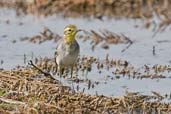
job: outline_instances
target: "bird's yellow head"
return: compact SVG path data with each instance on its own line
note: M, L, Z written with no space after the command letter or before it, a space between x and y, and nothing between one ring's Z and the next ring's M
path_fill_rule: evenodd
M67 25L64 29L64 42L68 44L72 43L72 41L74 41L76 33L82 30L79 29L79 31L75 25Z

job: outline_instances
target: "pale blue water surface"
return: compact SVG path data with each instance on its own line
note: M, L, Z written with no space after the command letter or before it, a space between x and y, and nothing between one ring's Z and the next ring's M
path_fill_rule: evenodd
M74 18L64 18L60 16L51 16L43 18L41 17L38 18L34 16L30 15L16 17L14 10L0 9L0 62L1 60L0 68L6 69L10 69L14 68L18 65L22 65L25 66L24 61L24 54L27 55L27 60L29 60L33 57L52 57L55 50L56 44L50 41L44 43L40 45L27 42L21 42L20 38L27 36L31 37L38 34L42 31L44 27L47 27L54 32L61 35L63 34L63 28L68 24L75 24L79 28L87 30L97 30L95 31L106 29L118 34L123 34L127 36L134 41L133 45L123 53L121 51L128 45L126 44L111 45L109 50L105 50L98 46L96 47L95 51L92 51L89 42L82 42L82 40L78 40L81 47L81 51L80 55L86 55L93 56L97 57L101 59L105 59L107 53L110 58L116 58L129 61L133 65L138 68L143 66L145 64L151 65L158 64L163 64L170 65L171 57L171 33L169 29L164 32L157 34L153 39L152 37L154 33L152 29L144 29L140 20L124 19L117 20L104 18L103 21L96 19ZM102 83L98 85L93 89L87 90L87 83L80 83L80 92L85 87L85 92L89 94L93 94L97 93L109 96L119 96L124 94L126 89L127 90L136 92L140 92L144 94L151 94L151 91L156 91L162 94L171 93L171 79L146 79L140 80L134 79L122 78L114 80L110 80L106 79L107 72L99 75L96 70L94 70L88 74L88 79L91 79L93 81L98 81ZM153 46L157 47L156 48L156 54L154 57L152 51ZM70 82L63 80L64 84L71 86ZM163 40L167 40L170 42L159 43L156 41L161 41ZM75 89L78 84L74 83ZM140 27L135 27L135 25L140 25ZM14 40L17 43L13 43Z

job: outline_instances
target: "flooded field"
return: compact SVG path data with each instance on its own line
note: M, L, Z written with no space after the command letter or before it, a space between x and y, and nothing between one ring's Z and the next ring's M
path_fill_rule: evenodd
M14 11L2 9L0 14L2 18L1 19L1 26L0 30L1 36L1 64L1 68L6 69L12 69L19 65L20 66L27 66L29 60L34 60L35 58L46 57L53 58L54 54L57 43L51 41L47 41L41 44L36 43L36 44L26 41L20 41L24 37L32 37L39 34L46 26L55 33L62 36L63 32L64 26L71 23L76 25L80 28L88 31L93 30L99 32L99 30L107 29L114 33L119 34L123 34L127 36L134 42L129 49L124 52L121 51L126 48L128 44L124 44L110 45L109 49L106 50L100 47L100 45L95 47L93 52L92 47L89 41L84 42L80 39L78 40L81 47L80 56L92 56L104 60L109 53L109 59L116 59L127 60L131 64L137 69L139 69L145 65L153 66L157 64L162 65L170 65L171 59L171 50L169 50L171 43L169 36L170 36L169 30L158 34L153 38L152 37L154 33L152 30L147 30L141 27L135 28L136 25L142 26L141 21L129 20L123 20L125 19L118 20L112 19L104 21L89 19L83 19L79 18L75 19L71 18L64 19L59 16L52 16L45 18L37 18L31 15L19 17L16 16ZM88 73L88 78L92 80L97 81L103 80L103 82L108 82L105 84L99 85L100 87L95 88L89 92L94 94L96 90L99 94L110 95L120 95L124 94L124 90L127 89L132 91L136 91L148 93L152 91L158 91L163 93L167 93L170 89L169 82L168 78L165 79L157 80L148 79L140 80L124 78L111 81L108 77L111 74L107 71L104 71L100 74L98 74L98 70L96 68L92 68L92 72ZM156 55L153 55L153 46L155 46L156 51ZM111 75L111 77L115 78L115 75ZM26 60L27 61L23 60L25 55ZM171 75L168 72L168 77ZM84 32L79 34L85 34Z
M102 18L66 17L64 19L63 15L36 16L30 13L26 15L17 15L15 9L4 8L0 8L0 74L1 78L0 97L0 103L4 102L8 104L10 102L9 99L13 99L12 104L20 104L21 106L18 111L20 112L28 110L32 113L40 113L37 106L40 106L41 96L37 96L30 100L25 98L31 92L32 97L36 88L45 93L45 89L54 87L50 96L53 98L47 97L49 93L46 95L42 96L43 102L45 102L49 109L59 109L58 113L63 112L67 113L72 112L68 107L69 111L63 110L61 105L54 107L55 106L53 92L58 91L63 92L69 94L68 99L61 97L60 99L63 106L69 98L72 103L78 104L72 99L79 99L79 96L85 94L85 99L89 99L94 107L94 102L102 102L101 107L105 107L105 110L99 107L99 110L93 109L97 113L117 113L118 110L123 113L127 112L129 114L134 112L139 113L143 113L143 112L156 114L160 112L157 107L165 107L164 112L170 113L171 85L171 39L170 26L166 27L162 32L157 30L153 24L148 29L144 27L144 23L141 19L111 18L104 16ZM77 40L80 46L80 54L77 66L78 70L74 72L74 79L69 78L71 75L66 73L64 77L59 77L59 75L53 73L54 64L53 59L58 40L63 36L63 28L70 23L85 31L78 33ZM29 64L31 59L42 70L47 71L58 81L59 85L54 85L58 82L52 82L45 78L42 73L33 68L33 66ZM111 103L110 98L119 105L115 107L117 111L110 107L114 112L107 111L107 106ZM158 105L152 103L151 106L153 106L159 111L150 110L144 111L148 107L150 107L149 102L158 103ZM22 98L12 98L10 94L21 94ZM141 104L140 109L131 105L131 99L134 105ZM126 107L131 106L130 110L122 110ZM154 16L153 20L157 23L158 19ZM11 78L8 76L12 76L10 81L6 81L6 78ZM31 87L33 82L35 84L35 88ZM44 67L44 60L48 61ZM23 108L22 105L27 105L27 108ZM60 86L67 89L56 88ZM86 112L82 106L82 110L85 114ZM14 109L13 105L6 108L12 107L11 110ZM143 104L147 99L147 105ZM81 113L77 109L71 109ZM32 106L35 102L37 103L36 106ZM9 98L4 100L3 96ZM43 113L42 106L39 107ZM3 91L4 86L8 87ZM11 90L11 85L15 86ZM142 106L147 107L142 110ZM39 86L40 86L43 85L40 90ZM31 102L31 104L27 104L27 102ZM47 38L52 36L54 38ZM48 99L52 102L46 101ZM26 89L27 87L32 89ZM35 107L32 110L31 107ZM17 74L15 78L15 73ZM37 80L41 82L36 82Z

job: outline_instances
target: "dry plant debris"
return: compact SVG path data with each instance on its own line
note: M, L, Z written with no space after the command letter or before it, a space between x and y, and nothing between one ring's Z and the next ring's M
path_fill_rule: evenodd
M133 44L133 41L128 37L123 34L119 35L115 33L111 32L107 30L101 30L100 33L97 32L93 30L89 31L84 30L84 34L80 35L78 35L78 38L83 40L84 41L90 40L91 41L90 43L92 46L92 50L94 50L97 45L100 44L103 49L109 49L109 45L114 44L128 44L128 45L124 50L123 48L122 52L126 50L130 46ZM28 41L32 43L40 43L38 44L44 43L44 42L53 40L55 43L59 41L58 40L62 38L63 37L59 35L52 32L49 28L45 27L43 31L38 35L36 35L32 37L24 37L19 40L24 41Z
M94 95L87 95L81 92L73 92L70 87L64 86L57 80L52 80L48 78L38 78L34 77L42 75L35 71L31 68L27 67L28 68L17 68L11 71L1 70L0 73L1 80L0 81L0 112L5 114L16 113L14 114L26 113L26 112L31 114L48 113L56 114L60 113L67 114L72 113L83 114L88 113L90 114L121 113L125 114L130 113L171 113L171 107L170 103L162 102L162 99L166 98L170 99L168 95L163 96L156 92L153 92L153 95L149 96L131 92L126 92L124 96L118 97L108 97L101 95L102 96Z
M54 114L69 114L73 113L82 114L101 114L110 113L108 114L119 113L125 114L132 113L145 113L143 114L162 113L167 114L171 113L171 102L170 104L171 94L162 95L152 90L152 95L143 95L137 92L126 92L124 96L116 97L108 97L101 95L88 95L83 92L76 92L69 87L64 85L59 81L46 77L43 73L32 67L19 67L9 71L0 69L0 113L7 114L13 113L18 114L24 113L37 114L51 113ZM35 15L42 15L47 16L59 13L65 16L79 17L77 16L89 17L93 16L103 21L103 16L114 17L124 17L140 19L144 21L146 29L152 25L156 25L156 32L154 36L157 32L164 31L171 23L170 15L171 17L170 8L171 1L167 0L119 0L121 1L115 0L104 1L98 0L58 0L41 0L42 2L34 4L34 0L32 0L28 3L22 0L16 0L13 2L4 1L0 1L0 7L15 8L18 15L31 13ZM75 68L76 72L90 72L95 69L99 70L99 75L106 71L110 73L111 80L123 77L136 78L136 79L151 78L151 79L158 78L170 78L171 66L169 65L161 65L157 64L152 66L145 65L140 68L136 68L127 61L113 58L109 58L108 54L105 59L101 60L101 59L89 56L83 56L78 59L77 68ZM92 48L101 43L101 47L105 49L109 48L108 44L115 44L122 43L131 45L133 43L128 36L115 34L107 30L100 31L100 33L93 30L87 32L87 36L79 36L84 40L91 40ZM53 40L56 42L62 37L45 28L43 32L31 38L29 37L22 38L21 40L28 40L35 43L42 43L48 40ZM36 59L34 63L39 68L48 73L56 73L56 65L53 58L43 58L41 59ZM98 84L101 82L93 82L89 79L88 82L88 88L95 87L91 84ZM153 16L157 16L159 23L153 22ZM87 80L80 80L78 75L76 79L72 81L87 81ZM163 102L164 98L168 100L168 102ZM65 77L67 77L67 73L66 71ZM11 22L7 21L8 25Z
M66 1L60 0L25 0L27 1L19 0L14 0L14 2L4 1L0 1L0 7L7 7L16 9L18 15L31 13L35 15L42 15L46 16L56 14L60 14L64 15L65 18L66 16L73 17L77 17L81 16L86 17L91 17L93 16L98 19L103 20L104 15L105 16L109 17L114 17L118 18L123 17L130 18L141 19L144 21L144 25L147 29L148 28L153 24L156 30L156 33L164 30L170 25L171 21L170 17L171 15L171 7L170 9L171 1L169 0L110 0L106 1L96 0L64 0ZM156 21L152 18L156 17L160 21Z
M22 41L28 41L34 43L39 43L40 44L45 42L46 41L54 40L52 41L57 42L60 38L61 40L61 36L59 36L59 35L52 32L49 28L45 27L43 31L39 33L41 34L37 35L36 35L30 38L31 37L24 37L19 40Z
M110 44L129 44L129 46L133 44L133 41L129 38L123 34L119 35L115 33L109 31L105 29L104 30L100 30L100 33L97 32L93 30L89 31L91 32L85 31L84 30L85 34L81 36L80 34L79 38L82 39L83 39L83 41L91 40L90 44L92 45L92 50L94 50L97 45L101 43L101 47L104 49L108 49Z
M86 80L79 79L79 74L85 74L85 75L90 72L97 71L98 71L99 75L103 75L103 72L107 73L109 78L112 80L118 79L123 77L131 79L146 79L144 78L157 79L166 78L170 79L171 77L170 75L171 71L171 65L162 65L158 64L154 65L146 65L139 67L138 68L133 65L130 63L128 61L114 58L109 58L109 54L108 56L107 54L105 59L94 58L96 57L90 56L82 56L78 58L77 65L74 69L74 74L76 77L76 81L80 81L83 82L88 80L84 79ZM57 73L56 65L55 60L54 58L39 58L41 59L36 58L34 63L35 63L36 66L45 72L55 74ZM64 76L65 77L67 78L68 74L68 70L66 70ZM46 76L46 73L42 73L45 74ZM35 68L34 68L35 70L37 69Z

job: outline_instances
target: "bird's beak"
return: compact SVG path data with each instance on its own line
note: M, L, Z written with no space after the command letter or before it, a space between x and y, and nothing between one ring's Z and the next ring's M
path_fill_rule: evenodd
M77 33L84 30L80 29L79 29L75 32Z

